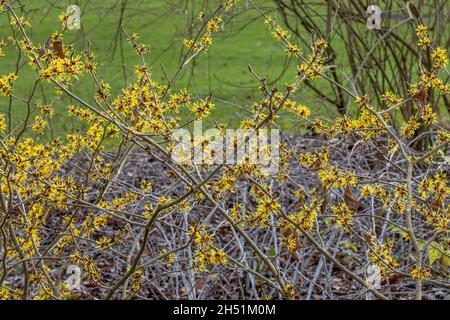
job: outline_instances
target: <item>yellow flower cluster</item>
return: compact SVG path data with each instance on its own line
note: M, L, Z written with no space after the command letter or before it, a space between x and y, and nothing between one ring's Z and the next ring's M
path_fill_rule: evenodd
M16 74L14 73L9 73L8 75L2 76L0 78L0 95L7 96L11 95L13 90L13 85L17 78Z
M343 171L339 169L336 165L328 164L320 169L318 172L318 177L325 188L330 188L337 189L341 187L354 186L357 182L356 176L353 172Z
M393 256L393 251L395 246L393 240L387 240L382 243L378 243L376 240L372 239L369 252L369 258L372 263L378 267L382 276L386 276L392 273L393 270L398 267L398 263Z
M35 122L32 126L32 130L37 133L39 134L43 134L45 129L46 129L47 125L46 121L40 116L35 116Z
M206 118L214 107L215 105L209 100L211 99L204 99L193 103L191 110L195 115L196 120L200 120Z
M25 19L26 18L22 16L17 18L13 17L12 17L10 21L10 25L15 29L23 29L31 27L31 23Z
M301 104L298 105L295 101L288 99L284 104L285 108L297 116L301 118L309 118L309 117L311 113L310 109L306 106Z
M410 270L410 274L413 279L425 280L425 281L430 279L431 275L430 271L426 268L419 268L415 267Z
M142 282L144 278L144 270L143 268L139 268L134 272L133 273L131 277L131 290L132 294L136 294L141 288L142 286Z
M199 39L184 39L184 46L191 50L192 50L196 53L201 52L206 52L209 47L212 43L212 34L219 31L219 27L222 22L222 17L218 16L213 17L206 22L206 32L202 35L201 35ZM200 14L200 20L203 21L204 15ZM231 8L233 4L229 4L228 7Z
M0 289L0 300L9 300L10 296L10 292L9 291L7 288L4 287Z
M302 77L304 75L311 80L315 79L319 77L323 71L326 60L323 55L325 50L328 46L328 43L322 38L318 38L314 43L312 47L312 52L305 61L298 66L298 75Z
M302 227L307 230L311 230L313 229L316 218L318 215L318 209L321 205L321 201L316 200L318 199L313 199L309 205L306 204L302 206L297 214L291 215L290 216L290 217L294 222Z
M219 26L222 21L222 18L220 17L215 17L211 19L207 22L207 28L208 32L213 33L213 32L217 32L219 30Z
M347 230L349 230L349 226L354 223L352 219L355 212L349 209L347 205L343 202L338 205L332 206L331 209L333 216L335 219L338 226Z
M410 138L410 139L414 137L416 131L419 129L420 125L419 119L420 119L418 114L412 116L407 121L403 123L400 129L400 135L403 136Z
M168 250L163 250L165 251L160 252L161 261L169 268L174 264L176 258L174 253L172 252L165 252Z
M246 219L247 221L247 225L254 227L258 226L262 228L268 228L271 224L271 215L276 215L281 208L279 204L276 199L270 198L266 196L258 200L258 204L255 211L248 214Z
M433 51L431 55L433 63L433 68L437 70L438 70L444 67L448 64L447 49L442 48L438 47L437 49Z
M234 192L233 189L237 180L235 176L233 175L232 170L226 170L220 179L216 180L214 184L216 193L217 192Z
M194 251L196 255L193 262L196 270L201 272L206 270L209 267L215 265L223 265L227 263L228 259L226 255L223 250L218 250L213 247L213 235L207 232L205 225L191 225L189 229L189 235L194 238L194 242L198 248Z
M4 115L0 113L0 133L4 132L7 126L6 123L6 119Z
M75 253L70 256L71 262L74 264L83 266L83 268L87 273L91 279L92 283L96 284L99 283L101 276L101 272L97 266L95 265L92 257L89 257L77 251Z
M2 60L5 56L3 49L4 43L3 41L0 41L0 60Z
M373 140L384 132L384 127L379 118L375 115L372 107L366 101L358 101L357 98L356 103L363 109L361 110L358 118L354 119L346 115L337 118L334 125L326 129L325 130L330 137L334 137L337 133L346 134L352 133L353 134L358 134L365 140ZM390 116L387 112L379 115L384 122L389 122Z
M423 49L424 49L428 48L431 44L432 41L428 34L428 27L424 25L421 24L416 27L416 35L419 37L417 45Z
M382 99L387 102L386 103L388 107L392 107L399 104L402 100L398 95L392 92L387 92L382 95Z
M311 170L316 170L320 168L324 165L328 163L329 159L329 150L328 148L324 148L321 150L319 150L313 153L307 152L301 154L299 158L299 161L301 165L306 167Z
M224 3L224 8L227 10L229 10L235 7L239 0L230 0Z
M445 203L445 200L450 193L450 188L448 185L447 173L441 171L431 177L425 177L418 185L419 195L425 203L417 207L418 212L422 214L426 222L434 228L437 232L444 233L448 233L447 226L450 221L449 211L450 205Z
M146 44L142 43L138 43L137 41L139 38L139 36L135 33L132 34L132 35L128 37L128 40L136 52L137 54L142 55L147 54L150 50L150 46Z

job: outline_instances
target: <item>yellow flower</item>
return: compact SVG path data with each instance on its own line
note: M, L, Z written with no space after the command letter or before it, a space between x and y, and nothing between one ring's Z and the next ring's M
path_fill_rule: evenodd
M39 134L43 134L45 129L47 125L46 121L39 116L36 116L35 118L35 122L33 126L32 125L32 130Z
M285 41L289 38L289 35L287 31L278 26L276 26L272 29L274 30L272 33L273 37L277 40L281 42L282 40L286 40Z
M270 16L268 17L264 20L264 24L269 26L273 26L277 23L276 22L273 17Z
M139 268L132 274L131 279L131 290L133 293L137 293L140 289L142 284L142 280L145 278L144 271L142 268Z
M440 69L444 67L448 64L447 50L443 48L438 47L437 49L432 52L431 57L432 55L433 67L435 69Z
M96 247L100 249L105 249L110 246L111 246L112 242L112 240L111 238L103 237L96 241Z
M10 294L8 290L5 288L1 288L0 291L0 300L8 300L10 298Z
M4 132L4 130L5 130L7 126L6 125L6 121L5 117L1 112L0 114L0 132Z
M427 33L428 29L426 25L421 24L416 27L416 35L420 37L423 37L427 35Z
M353 223L352 219L354 214L354 211L350 210L344 202L343 201L340 205L332 206L331 210L335 219L338 226L347 230L349 230L349 226Z
M315 51L322 51L322 50L327 48L328 46L328 45L327 41L323 38L319 38L314 42L314 46L313 46Z
M432 41L431 38L430 38L426 36L427 37L420 38L418 42L418 46L422 48L423 49L425 49L430 46Z
M301 118L305 118L305 119L309 117L311 113L310 109L306 106L301 104L297 106L295 102L291 100L287 100L285 103L285 107L290 111L296 115Z
M141 191L146 192L151 192L152 190L152 185L150 181L144 180L141 183Z
M230 208L230 215L232 219L236 222L241 222L243 218L243 204L240 203L235 205Z
M363 95L361 96L357 96L355 100L356 104L361 108L369 104L369 97L367 95Z
M53 117L55 112L54 111L53 107L49 105L40 105L41 113L45 115L50 118L52 118Z
M10 23L11 26L16 29L19 29L20 27L24 28L31 27L30 21L29 23L22 15L21 17L17 17L17 20L15 17L11 18Z
M67 27L67 23L69 16L70 15L66 12L61 13L58 17L58 19L61 23L63 29L65 29Z
M214 17L214 18L208 21L207 26L207 30L210 32L217 32L219 30L219 26L222 21L222 18L220 17Z
M372 239L371 243L371 247L369 251L369 257L372 263L376 265L379 269L382 276L387 276L393 271L390 269L395 269L399 264L395 260L392 254L394 247L394 241L388 240L383 243L378 243L376 240Z
M202 231L197 232L195 236L194 242L201 248L207 248L211 246L212 244L213 235L208 233L204 230L200 230Z
M298 213L294 215L290 215L291 219L302 227L307 230L312 230L316 218L318 214L318 210L319 204L314 201L309 205L304 204Z
M298 66L298 75L306 75L309 79L313 80L319 77L323 71L324 67L325 60L319 55L312 55L307 58L307 61L303 63Z
M197 20L201 21L202 22L204 21L206 14L203 12L199 12L198 17L197 15Z
M438 119L432 108L431 104L427 104L424 108L424 115L423 113L422 119L427 125L431 125L432 124L437 123Z
M224 250L219 250L211 249L209 254L211 263L216 264L226 264L228 261L228 259L226 255L223 251Z
M174 258L176 258L174 253L169 253L165 250L164 250L160 252L161 261L166 264L166 266L170 268L172 266L176 259Z
M413 116L401 126L400 131L401 136L403 136L407 137L411 139L414 135L416 131L420 126L419 120L419 116L417 114Z
M224 7L226 10L230 10L231 9L236 5L239 0L230 0L224 3Z
M208 116L210 112L214 107L215 105L209 100L211 99L205 99L194 103L191 109L191 111L195 114L196 120L200 120L203 119Z
M424 280L428 280L431 276L430 272L428 269L424 268L419 268L415 267L410 270L410 274L413 279Z
M291 299L295 299L297 295L294 285L293 285L290 283L286 283L284 289L283 287L283 292L285 297Z
M285 49L286 53L290 56L294 56L298 54L300 51L300 50L297 45L296 45L289 43L287 44L287 48Z
M102 102L107 100L110 95L110 85L102 80L101 80L96 96L98 100Z
M390 92L387 92L382 95L382 99L387 102L386 103L388 107L391 107L400 103L402 100L399 96L394 93Z
M10 74L0 77L0 95L7 96L11 95L13 90L13 87L12 87L17 78L16 74L14 73L8 73Z

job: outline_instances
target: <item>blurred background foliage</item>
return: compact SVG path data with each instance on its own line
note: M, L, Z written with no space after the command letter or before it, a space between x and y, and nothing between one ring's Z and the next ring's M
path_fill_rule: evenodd
M186 88L195 97L204 97L212 93L217 106L208 121L220 121L236 126L254 102L261 98L256 79L248 70L248 65L273 86L283 86L294 78L297 62L287 57L263 23L264 18L254 5L266 15L272 16L287 27L304 52L308 53L311 42L318 37L323 37L329 41L327 73L339 83L359 93L366 93L380 105L382 92L391 91L406 95L409 84L417 80L419 65L416 60L427 62L427 56L420 56L415 48L414 29L417 21L403 21L407 16L405 1L385 1L382 8L393 16L383 16L382 30L367 30L365 9L370 3L363 1L241 0L239 5L226 18L210 49L193 60L175 84L175 90ZM62 30L57 17L71 4L78 4L82 11L82 30L68 30L64 36L64 44L73 44L77 52L90 48L95 53L98 63L97 73L99 78L110 84L113 97L134 79L133 69L139 62L139 57L134 53L121 29L122 24L127 33L139 33L140 41L151 46L148 61L152 68L152 76L162 83L178 69L183 50L183 39L193 36L198 26L196 19L199 12L208 12L217 7L219 0L81 0L77 1L49 0L22 0L15 2L16 10L32 23L30 34L35 45L44 43L52 33ZM313 113L332 118L342 114L356 112L352 100L322 78L312 83L305 82L296 94L297 101L310 107ZM67 106L72 103L67 96L56 95L53 84L40 81L32 104L52 104L56 112L49 135L53 136L78 130L80 124L67 116ZM449 1L414 1L413 7L431 27L432 34L437 44L448 48L450 43L448 21ZM4 48L6 56L0 63L1 75L18 70L19 77L15 90L16 95L27 97L37 76L10 44ZM0 97L0 111L11 115L13 127L22 122L26 113L26 103L9 103L9 98ZM289 133L304 133L307 129L307 124L282 113L276 124ZM92 78L83 77L72 90L85 99L90 100L96 91ZM0 17L1 38L8 45L9 19L3 13ZM442 100L435 103L443 119L448 117L449 101ZM408 114L398 114L399 123ZM411 105L402 111L410 113Z

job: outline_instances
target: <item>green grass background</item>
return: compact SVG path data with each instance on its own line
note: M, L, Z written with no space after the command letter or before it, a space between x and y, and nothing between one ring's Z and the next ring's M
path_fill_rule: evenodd
M98 64L97 73L98 77L111 85L111 92L114 97L133 79L133 67L141 61L133 51L119 27L121 22L128 33L138 32L141 41L151 46L148 62L151 67L153 77L159 81L164 81L162 69L170 78L178 68L183 48L183 39L191 37L189 29L199 11L210 12L220 3L216 0L81 0L77 1L55 0L22 0L22 6L15 6L16 13L23 14L32 24L29 34L34 43L44 43L53 32L62 30L58 17L70 4L78 4L82 10L82 29L66 31L64 42L75 46L77 52L90 48L96 55ZM241 0L237 10L233 11L233 16L213 38L213 44L206 54L201 54L191 62L175 83L174 90L185 88L195 97L205 97L211 92L216 100L216 107L209 118L209 126L215 121L225 122L236 127L247 114L241 109L250 109L251 105L262 98L258 89L259 83L248 70L248 65L268 82L281 87L294 79L297 61L290 61L264 25L262 15L246 0ZM75 102L64 95L56 95L54 85L41 81L35 93L32 105L33 110L38 103L48 103L54 106L56 114L50 123L51 129L41 140L78 130L82 124L67 116L67 106ZM6 56L0 63L0 75L15 71L19 64L19 76L14 93L27 99L37 75L27 64L23 57L18 62L16 50L8 45L4 49ZM334 107L319 99L308 88L302 87L295 95L297 101L309 106L313 113L333 117L337 114ZM25 103L15 100L9 106L9 98L0 97L0 111L7 115L11 110L12 128L20 127L26 115L27 107ZM90 76L85 76L73 85L73 90L84 99L93 104L94 84ZM292 133L305 132L306 123L281 112L277 124L283 129ZM345 49L338 38L331 40L337 53L336 66L340 72L351 74L345 64ZM254 0L260 10L281 20L272 0ZM4 13L0 15L1 38L6 41L11 32L8 16ZM121 20L121 5L126 1L126 9ZM374 43L377 37L369 36L366 41ZM320 88L326 88L319 79L316 84ZM308 54L308 48L302 44L302 51ZM34 109L33 114L39 113Z
M261 96L257 88L259 82L248 72L248 64L261 76L267 78L269 82L283 84L293 80L295 72L295 62L289 62L283 51L264 26L262 16L255 10L238 10L230 23L225 23L219 33L215 34L212 46L206 54L199 55L185 70L176 83L175 89L187 88L193 96L207 96L211 91L216 99L216 107L211 116L210 121L222 121L236 126L246 113L234 105L249 109L252 103L259 100ZM207 11L215 7L217 1L210 1L208 8L201 6L202 1L152 0L150 1L128 1L122 22L127 33L138 32L141 41L150 45L151 49L148 59L154 78L163 81L163 70L170 77L178 68L183 47L182 43L184 38L188 37L189 24L199 11ZM139 63L139 57L135 54L122 33L122 40L118 30L122 1L112 0L79 1L82 12L82 30L67 31L64 40L65 44L74 43L76 50L83 50L89 46L97 56L98 66L98 77L111 84L111 91L114 96L133 79L133 66ZM27 0L22 2L24 7L15 9L18 13L22 12L32 25L29 33L34 43L44 43L53 32L62 30L57 16L67 8L68 1L55 1ZM56 113L50 124L52 128L50 135L54 136L76 130L80 125L66 115L66 108L72 101L64 95L56 95L52 83L41 82L36 91L33 101L33 108L38 103L50 103L54 106ZM27 66L23 57L19 62L20 70L14 93L25 98L29 96L37 74ZM85 75L74 85L73 90L88 101L93 103L92 95L95 90L92 79ZM14 48L9 46L4 49L6 56L0 63L0 74L16 71L17 55ZM27 109L26 104L15 100L10 108L14 128L23 121ZM0 29L4 39L11 34L7 16L3 13L0 17ZM292 118L282 116L279 122L282 127L295 130L304 126L292 125ZM257 3L268 14L276 14L271 1L262 0ZM9 98L0 97L0 110L6 113L9 111ZM186 7L179 7L179 3L184 3ZM125 80L124 69L127 75Z

